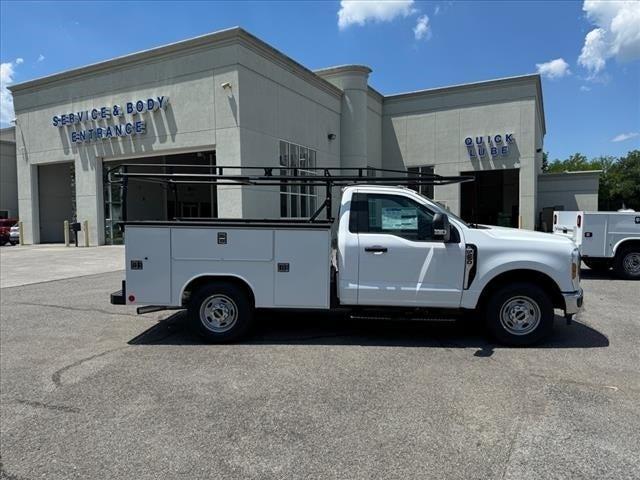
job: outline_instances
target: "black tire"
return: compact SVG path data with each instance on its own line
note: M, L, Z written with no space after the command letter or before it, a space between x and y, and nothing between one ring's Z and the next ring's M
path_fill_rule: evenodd
M535 344L549 336L553 328L554 318L553 304L549 294L534 283L518 282L501 287L492 294L488 300L485 311L487 327L492 336L500 343L512 346L527 346ZM515 323L511 328L507 327L510 322ZM504 314L505 320L504 325L501 318ZM531 318L530 322L526 323L527 318ZM510 315L514 316L515 320Z
M584 263L588 268L597 272L604 272L610 269L612 265L611 259L595 259L591 258L587 259L582 258Z
M624 279L631 280L640 280L640 245L630 245L621 247L616 253L614 260L614 270L617 276Z
M10 241L9 243L13 246L14 246L19 242L14 241Z
M250 295L244 288L229 282L220 281L210 283L201 287L192 295L188 308L188 316L190 325L193 331L207 341L213 343L222 343L236 341L246 334L250 328L253 320L254 306ZM233 310L235 321L228 320L228 325L223 324Z

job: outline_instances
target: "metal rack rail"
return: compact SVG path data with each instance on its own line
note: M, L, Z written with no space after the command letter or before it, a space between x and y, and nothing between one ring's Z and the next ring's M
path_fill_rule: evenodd
M104 182L111 185L118 184L123 190L123 222L126 223L126 206L128 182L132 180L165 185L173 191L177 203L178 185L253 186L290 186L325 187L325 198L317 210L308 219L300 219L299 222L315 222L324 209L327 221L332 221L332 188L360 184L396 186L401 185L446 185L474 181L474 176L446 176L402 170L365 167L296 167L274 166L257 167L179 164L154 164L124 163L107 170ZM185 173L175 171L192 168L193 172ZM282 219L272 219L276 223Z

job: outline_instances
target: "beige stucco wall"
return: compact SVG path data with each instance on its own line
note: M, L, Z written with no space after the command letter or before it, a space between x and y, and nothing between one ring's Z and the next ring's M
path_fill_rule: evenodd
M518 168L520 172L520 214L523 228L534 229L536 221L536 204L537 176L540 171L540 163L535 149L542 148L542 132L535 129L539 123L538 93L535 77L526 77L521 81L494 82L420 92L413 94L386 97L383 104L382 131L382 153L384 167L401 169L414 166L434 165L436 175L458 175L462 172L482 170ZM509 155L502 155L471 158L465 145L465 138L480 136L490 136L513 134L514 141L509 147ZM447 186L436 186L434 192L436 200L444 202L455 214L460 212L460 188L459 183Z
M241 53L239 71L239 129L242 166L278 165L280 140L304 146L316 151L316 165L322 167L340 167L340 143L339 139L340 125L341 101L339 96L326 92L282 69L274 68L271 62L244 48ZM242 216L250 218L274 217L279 215L279 187L243 187ZM338 135L333 141L327 137L330 133ZM224 157L217 156L220 163L225 161Z
M578 172L556 173L541 174L538 178L539 194L538 204L540 210L546 207L564 206L564 210L598 211L598 196L600 171L593 172Z
M10 128L0 129L0 210L7 210L10 218L19 218L18 204L17 181L16 156L15 129L11 126Z
M14 102L17 120L18 172L18 197L23 219L26 243L39 243L39 222L37 165L72 161L76 166L77 221L88 220L91 245L104 243L102 183L102 165L110 161L162 155L187 151L216 150L217 164L226 165L260 165L277 163L277 140L285 139L317 150L318 165L338 166L340 156L339 142L328 141L327 134L340 129L340 92L310 72L239 29L213 34L204 42L192 41L144 53L107 62L102 69L53 77L48 81L14 87ZM127 122L131 117L96 122L92 125L57 127L51 125L53 116L150 98L168 95L170 103L166 109L137 115L146 121L147 132L143 135L71 144L70 134L73 129ZM277 215L277 194L220 186L218 190L218 213L225 217L253 216L270 209L269 215ZM222 88L226 82L231 88Z

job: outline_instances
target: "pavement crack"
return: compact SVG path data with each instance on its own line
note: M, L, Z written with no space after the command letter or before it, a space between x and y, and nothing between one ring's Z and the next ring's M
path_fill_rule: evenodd
M512 457L515 444L522 428L522 420L518 417L516 420L517 423L515 431L510 441L506 460L504 466L502 474L500 478L503 480L506 476L509 465Z
M102 313L107 315L111 315L133 317L137 317L137 315L125 313L120 313L97 308L93 307L77 307L64 305L48 304L37 303L27 302L17 302L12 305L20 305L33 306L55 308L66 310L97 313Z
M101 357L119 350L122 350L129 347L121 347L112 349L96 354L84 358L76 361L66 366L59 369L53 373L51 378L53 382L56 387L62 386L61 379L62 374L70 369L97 358Z
M613 391L617 391L621 390L633 392L638 392L639 390L625 386L626 387L618 387L610 385L593 383L589 382L573 380L539 374L530 374L530 376L536 378L541 379L549 383L561 383L580 386L601 389L609 389Z
M37 408L41 408L50 410L59 411L70 413L79 413L80 409L76 407L73 407L61 405L56 405L37 401L33 401L18 399L14 402L21 404L26 405Z

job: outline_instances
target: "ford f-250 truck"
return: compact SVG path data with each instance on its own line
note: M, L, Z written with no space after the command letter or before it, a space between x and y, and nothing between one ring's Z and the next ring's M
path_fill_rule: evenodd
M129 221L125 223L126 277L121 290L110 297L113 304L150 305L139 309L140 313L168 308L188 310L188 318L195 331L211 342L236 341L249 330L256 309L339 309L360 317L454 318L468 311L485 323L492 336L504 344L519 346L534 344L551 334L555 309L563 310L568 320L581 309L583 298L579 275L580 255L574 241L552 234L489 226L471 225L415 191L398 186L356 184L343 188L337 224L336 251L332 253L332 221L207 220L185 219L174 221Z

